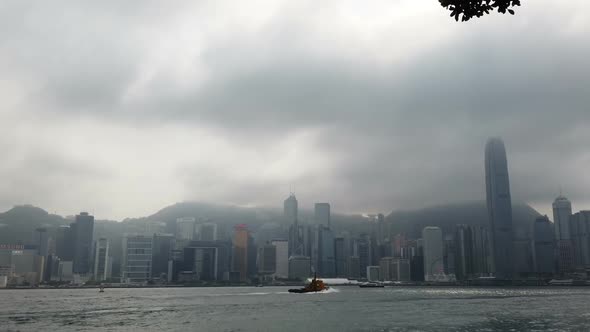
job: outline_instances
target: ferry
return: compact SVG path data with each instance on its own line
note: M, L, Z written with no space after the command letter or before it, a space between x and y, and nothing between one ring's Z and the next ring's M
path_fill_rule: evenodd
M383 283L371 282L360 283L359 286L361 288L384 288L384 284Z

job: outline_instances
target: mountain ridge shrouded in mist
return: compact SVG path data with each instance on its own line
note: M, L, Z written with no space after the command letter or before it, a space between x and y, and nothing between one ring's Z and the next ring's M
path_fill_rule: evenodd
M97 220L95 224L96 237L140 231L147 221L166 223L166 231L172 232L174 221L181 217L194 217L201 221L217 222L231 232L230 227L236 224L247 224L254 230L266 223L282 223L282 208L260 208L191 202L182 202L165 207L150 216L138 218L128 218L120 222ZM391 226L391 231L395 233L404 233L409 237L418 238L423 227L428 226L440 226L446 234L452 232L455 224L487 225L487 209L484 201L475 201L442 205L413 210L391 212L385 219ZM51 214L40 208L29 205L20 205L0 214L0 243L26 243L30 241L34 230L39 227L46 227L51 232L61 225L67 225L72 221L59 215ZM528 205L516 203L513 207L513 213L515 236L521 238L530 236L530 228L535 220L540 214ZM345 215L332 213L332 224L336 232L348 230L353 233L369 232L368 224L363 222L367 219L359 215ZM303 223L313 223L313 210L300 209L300 218Z

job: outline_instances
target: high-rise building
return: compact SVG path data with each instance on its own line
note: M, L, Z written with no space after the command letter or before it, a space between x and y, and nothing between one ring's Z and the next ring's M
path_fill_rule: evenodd
M554 221L555 235L556 240L570 240L570 221L572 213L572 206L570 201L566 197L559 195L552 204Z
M487 227L478 225L472 227L473 241L473 252L474 272L475 276L480 277L485 277L489 276L492 272L492 260L491 256L492 256L490 245L490 236Z
M311 276L311 269L310 258L305 256L289 256L289 279L295 279L304 280Z
M110 266L109 247L109 243L108 239L104 238L100 238L95 242L94 257L94 266L93 271L94 277L96 281L102 281L106 280L110 278Z
M214 241L218 240L217 231L217 224L215 223L204 223L199 225L199 240L202 241Z
M439 227L426 226L422 232L424 259L424 275L425 281L437 281L439 276L444 274L443 255L443 242L442 231Z
M194 276L193 280L213 281L216 280L229 280L231 257L231 242L219 241L192 241L188 246L184 248L184 259L183 268L184 272L192 272Z
M152 278L152 264L153 242L153 237L148 235L144 235L126 234L123 239L123 253L121 271L122 275L120 280L124 283L144 283L148 281Z
M349 256L347 260L348 273L348 278L355 279L360 279L361 277L361 273L360 260L359 256ZM366 273L366 266L365 268L365 275Z
M48 238L47 229L43 228L37 228L34 232L34 237L33 242L37 247L38 251L38 255L45 257L48 255Z
M543 216L536 219L534 225L534 266L536 274L547 275L552 275L555 271L555 242L554 225L552 224L547 216Z
M455 231L455 238L454 236L455 244L454 248L455 250L455 274L458 281L466 280L474 275L474 253L473 234L472 227L465 225L457 225Z
M73 234L72 230L70 226L63 225L57 228L55 241L56 247L56 255L63 261L73 261L74 245Z
M289 225L294 224L298 219L298 202L294 194L292 192L289 197L284 201L284 214L285 222Z
M195 228L196 220L194 217L185 217L176 219L176 239L180 241L190 241L194 239Z
M445 275L446 274L450 276L455 276L455 266L456 262L455 253L455 246L454 235L450 234L444 235L443 247L444 245L443 256L443 261Z
M572 239L570 231L570 222L572 214L572 209L571 202L566 197L559 195L552 204L554 221L555 235L557 250L557 259L559 272L564 273L572 271L574 264L574 257Z
M411 277L411 264L410 259L399 258L389 257L385 257L380 259L380 281L410 281Z
M335 269L336 277L342 278L347 277L346 258L345 243L345 239L342 237L337 237L334 241L334 249L335 265Z
M332 231L325 226L317 225L313 229L313 235L311 255L311 259L312 271L323 277L329 278L335 276L334 240Z
M289 197L284 201L284 218L286 225L289 225L289 255L300 256L305 254L305 250L303 244L303 233L304 229L299 225L298 214L298 202L294 194L292 192Z
M371 282L379 281L380 279L380 267L378 266L367 266L366 268L366 272L367 280Z
M289 264L288 245L288 241L282 240L274 240L270 243L276 247L276 265L275 278L285 279L289 277Z
M243 282L247 280L248 276L248 255L249 233L246 225L241 224L234 227L233 250L233 271L239 273L239 280Z
M73 262L73 273L80 274L84 274L91 273L92 271L90 260L92 252L93 237L94 223L94 217L85 212L82 212L75 217L75 222L70 225L73 237L73 247L74 251Z
M370 236L366 234L362 234L359 239L356 239L354 247L354 255L358 257L359 261L360 277L365 279L366 277L367 266L371 265L372 258L371 253L371 241Z
M276 272L276 252L277 248L272 244L267 244L258 246L258 252L256 264L257 268L257 274L264 276L270 276Z
M316 224L326 226L324 227L330 228L331 226L330 203L315 203L314 210L314 215Z
M572 239L574 258L574 264L576 269L585 269L590 266L590 211L581 211L572 215L570 225L570 235Z
M152 262L152 270L151 274L154 279L159 279L165 281L171 280L171 275L170 267L172 260L172 252L174 249L175 240L172 234L157 233L153 235Z
M492 138L487 141L485 152L486 196L489 221L489 228L492 252L493 270L497 279L512 279L514 276L514 254L512 216L512 210L508 171L505 147L503 141L499 138Z

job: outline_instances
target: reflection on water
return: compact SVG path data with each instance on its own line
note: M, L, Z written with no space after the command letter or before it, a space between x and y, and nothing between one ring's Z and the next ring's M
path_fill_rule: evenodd
M116 289L106 289L105 294L92 289L54 290L0 290L0 331L83 331L100 330L123 331L136 330L267 331L305 331L310 330L333 331L590 331L590 309L586 309L590 299L590 288L400 288L362 289L354 287L336 287L330 291L309 296L288 293L286 288L277 287L257 288L229 288Z

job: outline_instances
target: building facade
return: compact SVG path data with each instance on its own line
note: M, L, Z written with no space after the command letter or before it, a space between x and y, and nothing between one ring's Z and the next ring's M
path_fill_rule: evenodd
M509 180L506 152L504 144L502 140L498 138L492 138L487 141L485 152L485 175L487 204L489 223L490 241L492 256L492 265L496 278L501 279L512 279L514 276L514 255L512 213L512 209Z
M144 283L152 279L152 265L153 237L148 235L136 235L126 234L123 239L123 253L121 271L121 282L126 283Z
M440 280L440 276L444 275L443 254L443 243L442 230L438 227L428 226L423 229L422 233L424 260L424 277L425 281L435 281Z

